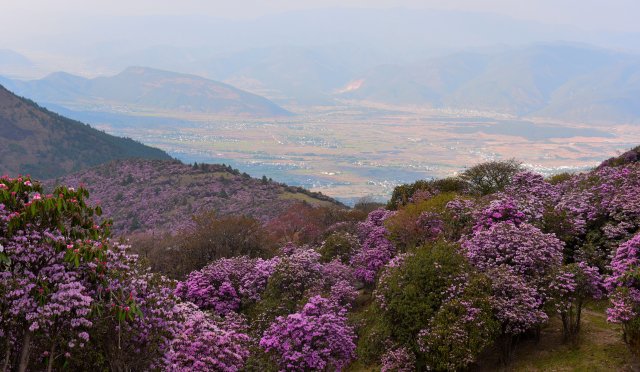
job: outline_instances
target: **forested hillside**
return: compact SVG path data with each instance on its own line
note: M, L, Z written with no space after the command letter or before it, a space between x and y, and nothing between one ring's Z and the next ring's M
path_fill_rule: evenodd
M161 150L150 147L130 139L112 136L92 128L88 125L60 116L41 107L29 100L17 96L0 85L0 174L28 174L40 179L52 178L71 173L116 159L133 158L162 159L172 159L169 155Z

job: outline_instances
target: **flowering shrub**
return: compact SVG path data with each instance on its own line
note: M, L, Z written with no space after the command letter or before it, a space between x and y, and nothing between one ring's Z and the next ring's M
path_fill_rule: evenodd
M563 243L551 234L546 234L537 228L529 224L523 223L519 226L510 221L496 223L487 230L478 231L470 237L463 239L462 246L470 262L482 271L503 267L514 274L523 276L527 281L535 282L562 264Z
M579 262L565 266L554 275L546 290L546 295L551 301L556 312L560 314L563 324L563 331L565 339L574 338L580 331L581 314L582 308L586 301L593 299L600 299L604 295L603 288L604 283L597 267L593 267L583 262Z
M606 279L605 283L606 287L610 294L611 306L607 309L608 321L622 324L623 328L625 341L630 344L637 354L640 343L640 277L639 273L640 263L640 233L634 236L633 238L619 246L611 263L612 275Z
M526 221L526 215L517 208L516 202L509 198L493 200L488 206L477 214L476 219L476 223L473 229L475 231L486 229L500 222L509 222L517 226Z
M170 284L134 268L136 258L128 255L119 247L111 247L108 240L109 220L97 225L94 219L101 211L86 204L87 190L58 187L52 194L43 195L40 185L26 178L0 178L0 314L0 337L7 341L4 362L8 366L15 365L18 370L45 369L40 363L45 362L48 369L58 369L64 364L79 367L84 362L96 367L105 362L114 368L146 369L157 367L168 341L173 335L172 310L174 303L171 298Z
M180 330L176 337L171 341L170 349L165 356L165 363L168 369L174 371L238 371L242 369L250 353L248 347L250 339L247 335L222 323L211 318L191 304L178 304L178 312L183 320L180 324Z
M379 333L387 334L391 343L407 348L415 354L419 363L426 365L430 369L450 369L463 368L475 360L478 354L491 342L496 331L496 324L492 317L492 309L490 299L491 289L487 280L473 271L458 252L458 247L445 243L435 243L434 245L422 247L411 254L399 255L390 262L382 273L375 293L377 312L374 316L381 322ZM361 336L362 341L368 339L366 334Z
M463 236L470 233L475 219L474 216L474 211L476 208L476 203L472 200L459 198L455 198L447 203L443 212L443 216L445 217L445 228L447 239L453 241L457 241Z
M432 242L442 237L446 229L446 205L456 197L456 194L452 192L439 192L427 199L420 200L415 203L410 203L402 207L393 215L386 219L384 224L388 231L388 236L398 251L407 251L424 244L428 242Z
M500 322L500 344L502 355L502 360L505 364L511 359L515 337L545 322L549 318L542 308L543 300L538 290L525 281L523 277L515 274L511 271L502 267L487 272L492 281L492 290L493 294L491 299L496 319Z
M486 277L461 272L453 281L451 286L446 291L447 297L424 329L418 333L418 346L426 363L431 369L444 370L457 370L462 369L474 362L479 353L492 343L495 338L498 324L492 315L491 293L490 282Z
M412 351L405 347L400 347L390 350L384 354L381 360L381 372L411 372L415 371L416 358Z
M176 289L176 293L179 297L192 302L204 310L211 310L220 315L225 315L232 311L238 311L242 305L246 305L260 300L260 296L266 287L268 278L272 275L280 259L276 258L270 260L254 259L243 256L215 261L201 270L192 272L184 282L179 283Z
M357 279L370 284L374 282L378 272L395 254L395 247L387 237L388 232L383 224L386 219L390 217L394 213L382 209L378 209L369 214L366 221L359 224L359 236L362 243L360 248L352 258L351 263L355 270L355 275Z
M504 361L509 361L515 336L541 324L548 318L542 309L545 303L544 290L551 274L561 266L563 243L551 234L545 234L537 228L527 223L522 223L518 226L511 221L495 223L488 229L475 232L472 236L463 239L462 246L470 263L493 279L493 304L497 319L502 323L501 333L503 341L502 348Z
M546 212L554 208L560 198L560 190L556 186L546 182L542 176L531 172L525 171L514 175L509 186L506 187L504 193L517 205L517 209L526 216L527 221L531 223L541 220Z
M347 232L337 231L328 236L322 243L317 251L321 254L323 262L328 262L334 259L338 259L344 263L348 263L353 253L358 248L358 240L356 236Z
M326 289L323 271L324 267L320 262L320 254L313 249L299 248L293 248L289 256L280 256L278 261L274 268L259 302L252 311L253 327L262 332L275 317L295 312L310 296L321 293Z
M260 346L272 355L282 370L293 371L320 370L332 370L341 371L355 356L355 334L353 328L347 323L346 310L327 299L317 296L313 296L300 312L283 317L278 317L275 321L265 332L260 341Z

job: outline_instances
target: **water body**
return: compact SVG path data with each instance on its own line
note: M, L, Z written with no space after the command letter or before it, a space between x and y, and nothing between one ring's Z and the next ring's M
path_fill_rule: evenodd
M586 137L596 137L611 138L615 137L613 134L593 128L577 128L561 126L554 124L537 124L529 121L515 120L506 120L492 123L463 123L465 124L453 123L450 127L451 131L455 133L465 134L482 133L493 135L505 135L522 137L532 141L542 141L557 138Z

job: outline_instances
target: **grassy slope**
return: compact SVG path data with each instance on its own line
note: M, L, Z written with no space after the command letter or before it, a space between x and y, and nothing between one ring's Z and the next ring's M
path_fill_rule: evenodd
M520 346L516 352L513 368L516 371L620 371L630 369L631 356L621 337L621 331L619 326L608 323L603 310L599 309L585 310L583 328L580 341L577 346L562 343L562 326L560 321L556 316L542 332L538 346L533 342L528 342Z

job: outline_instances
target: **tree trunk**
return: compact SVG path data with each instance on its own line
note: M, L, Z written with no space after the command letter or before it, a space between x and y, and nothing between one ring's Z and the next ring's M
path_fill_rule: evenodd
M581 320L582 302L580 301L577 306L576 315L576 333L578 333L580 332Z
M49 353L49 357L47 369L47 372L51 372L53 370L54 358L55 360L56 343L54 342L51 346Z
M18 371L20 372L24 372L27 370L29 363L29 357L31 342L32 332L29 330L27 330L24 335Z
M10 339L7 334L5 349L5 358L3 362L2 372L7 372L9 367L11 356L11 344Z

